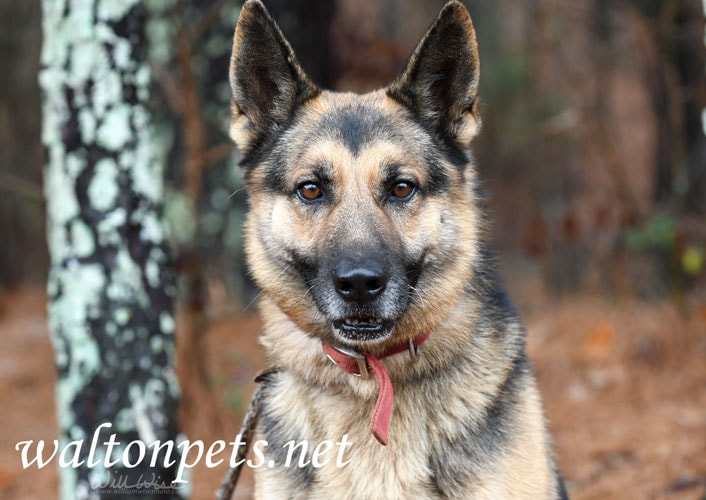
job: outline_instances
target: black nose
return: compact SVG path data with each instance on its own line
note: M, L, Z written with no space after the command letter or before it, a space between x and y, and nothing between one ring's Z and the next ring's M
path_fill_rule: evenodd
M363 259L344 257L336 263L333 275L334 286L337 292L344 300L361 304L371 301L381 294L385 288L388 281L388 275L384 262L380 259L373 258Z

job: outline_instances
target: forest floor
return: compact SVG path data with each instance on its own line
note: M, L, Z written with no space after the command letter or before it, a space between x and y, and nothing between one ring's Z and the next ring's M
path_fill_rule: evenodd
M572 499L706 499L706 303L688 302L678 307L672 300L646 303L627 299L611 300L581 294L557 301L537 291L531 283L511 286L528 329L528 351L535 368L559 462ZM52 352L46 327L45 300L42 290L24 289L0 297L0 416L0 498L17 499L55 498L57 476L55 463L40 470L22 470L15 442L27 439L52 441L56 433L53 384L54 376ZM190 440L201 439L207 443L237 435L241 416L253 389L252 374L264 364L256 340L260 325L257 315L251 313L213 323L205 337L207 361L211 385L219 400L219 421L215 424L210 417L197 415L184 427ZM193 471L193 499L212 499L223 473L223 468L211 470L202 465ZM242 499L250 498L252 479L246 472L235 497Z

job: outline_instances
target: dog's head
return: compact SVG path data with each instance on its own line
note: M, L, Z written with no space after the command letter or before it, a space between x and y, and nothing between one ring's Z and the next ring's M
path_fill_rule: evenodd
M477 246L480 216L475 204L475 178L470 162L470 143L480 127L478 98L479 66L475 34L468 11L458 2L449 2L416 48L402 74L386 88L363 95L321 91L303 72L283 35L259 0L245 3L236 27L230 73L232 92L231 134L242 155L241 164L250 195L250 210L246 226L246 248L250 270L259 286L301 329L324 340L369 348L393 338L401 342L431 329L446 317L471 277Z

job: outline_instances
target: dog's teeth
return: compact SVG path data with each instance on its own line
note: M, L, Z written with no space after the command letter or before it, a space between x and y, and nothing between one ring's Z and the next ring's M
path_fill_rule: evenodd
M378 323L382 323L382 318L378 317L377 319L376 317L376 322Z
M346 325L347 324L349 325L351 324L351 320L348 318L347 317L344 321Z
M352 324L356 325L359 324L359 320L357 319L353 319L352 322Z

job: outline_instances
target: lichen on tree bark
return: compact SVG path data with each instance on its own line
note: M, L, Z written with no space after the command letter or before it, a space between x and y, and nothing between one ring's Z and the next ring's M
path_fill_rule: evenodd
M39 80L43 93L43 140L47 153L44 188L47 201L47 234L51 260L48 288L50 327L57 368L56 402L62 446L76 440L85 440L79 458L85 461L93 431L105 421L114 426L101 432L101 444L114 432L121 443L113 452L111 459L121 459L124 446L132 441L178 440L175 418L179 392L175 371L173 299L175 288L161 215L163 158L153 139L149 102L152 80L147 60L146 15L144 4L136 0L43 0L43 47ZM139 466L130 469L121 462L110 468L99 466L60 469L61 498L105 498L112 495L96 486L121 477L129 484L153 479L170 485L177 468L163 466L163 457L151 469L149 447L147 457ZM130 461L137 461L137 447L131 447ZM171 497L154 489L150 494L160 498ZM102 460L105 447L99 446L96 460ZM140 497L150 497L149 489L138 492ZM185 491L171 493L172 498L184 495ZM179 459L176 448L172 459Z

